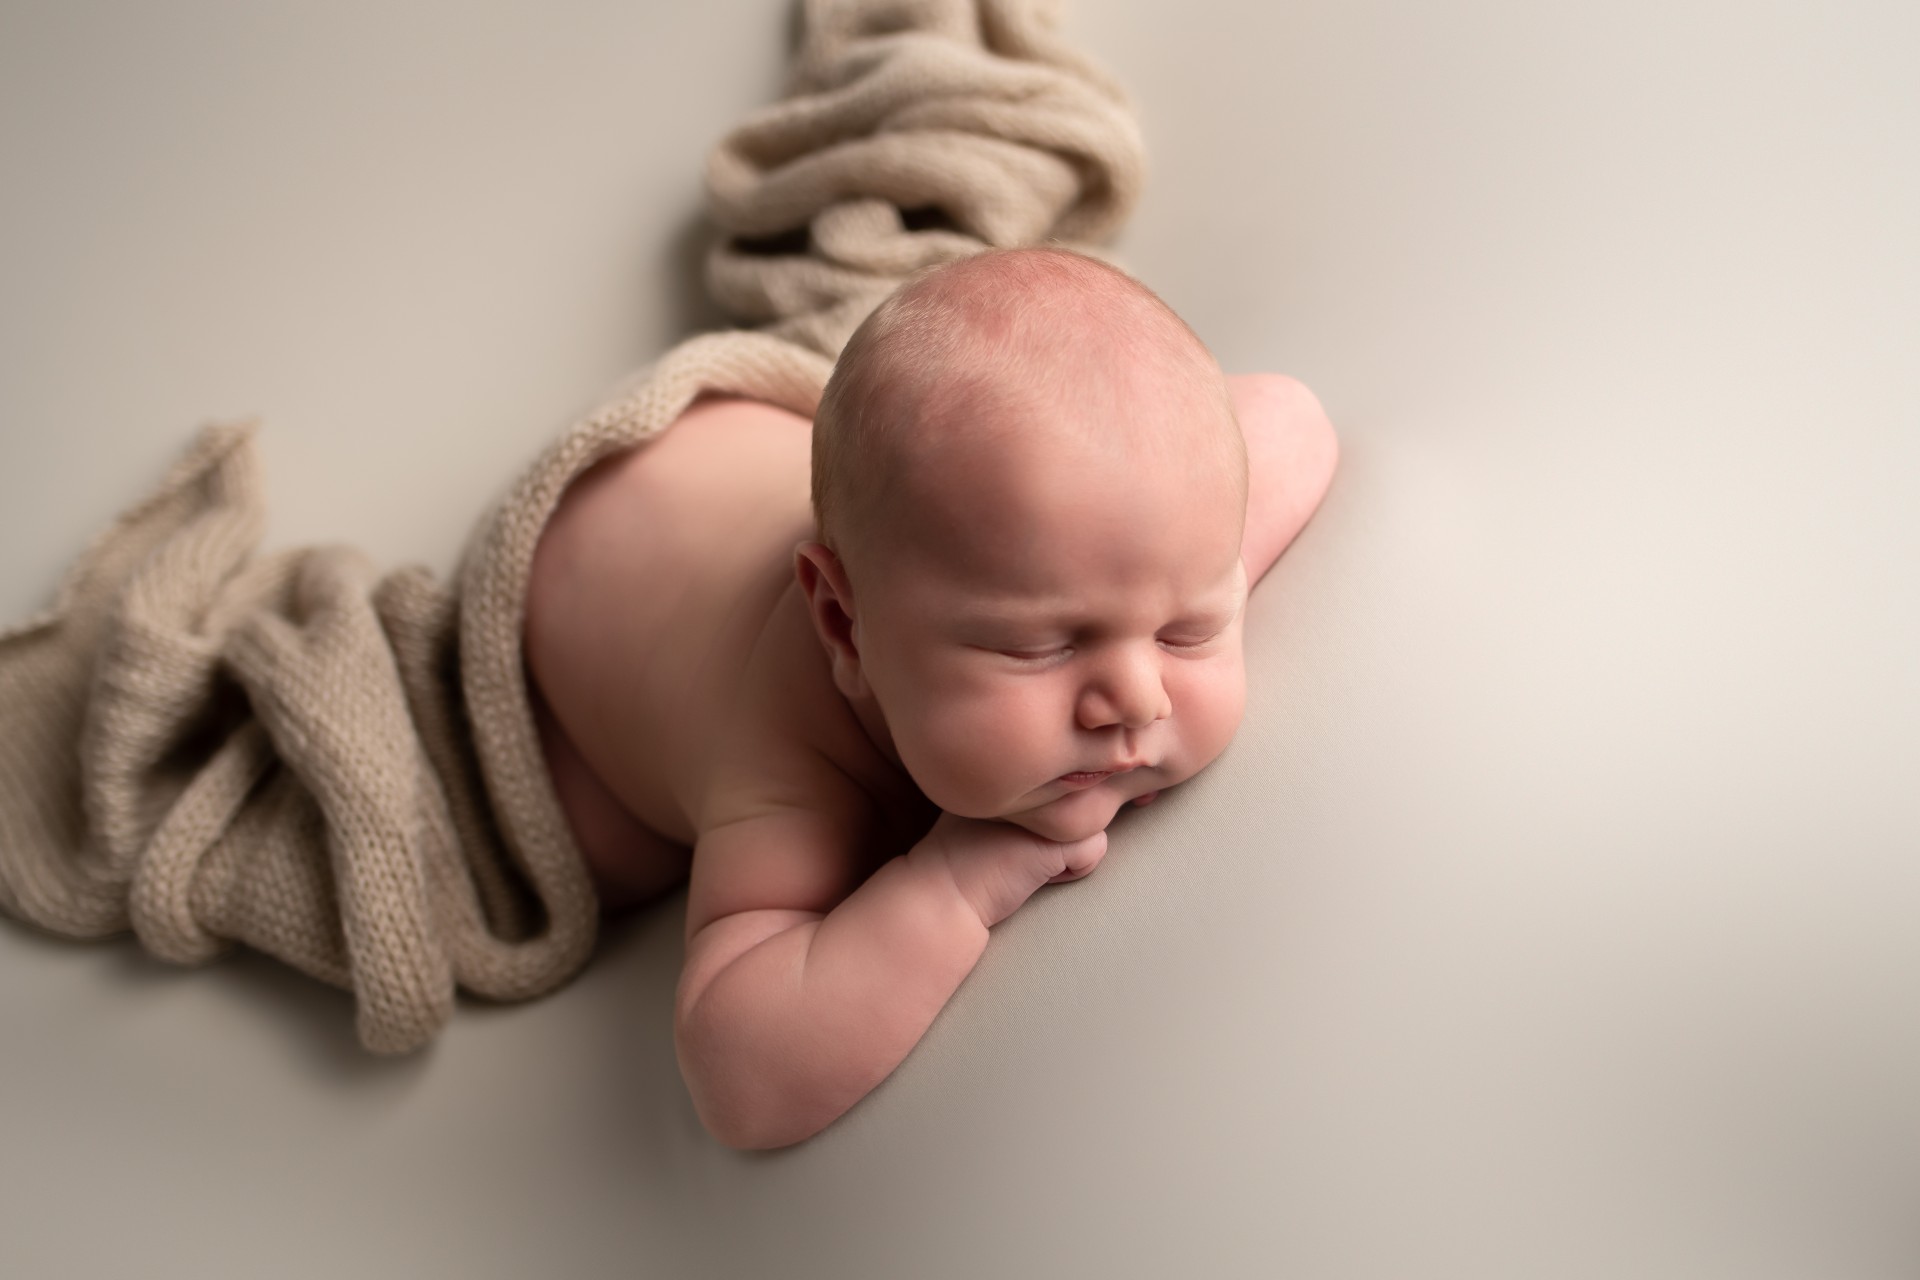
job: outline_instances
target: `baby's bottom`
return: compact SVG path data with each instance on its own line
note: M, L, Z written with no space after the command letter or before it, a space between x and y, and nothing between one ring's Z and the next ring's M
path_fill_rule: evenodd
M691 866L692 850L665 839L634 817L595 775L549 709L529 671L526 684L554 790L595 885L603 913L624 910L652 900L686 880Z

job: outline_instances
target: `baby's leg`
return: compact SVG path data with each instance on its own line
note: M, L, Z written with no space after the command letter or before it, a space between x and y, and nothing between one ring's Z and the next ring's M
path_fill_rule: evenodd
M1246 445L1248 460L1248 502L1242 553L1250 586L1263 576L1312 515L1326 491L1337 462L1338 442L1319 400L1300 382L1284 375L1255 374L1231 377L1227 380Z

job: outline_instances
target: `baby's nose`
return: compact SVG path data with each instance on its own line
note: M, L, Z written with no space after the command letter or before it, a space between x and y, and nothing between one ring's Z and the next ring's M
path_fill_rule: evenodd
M1157 656L1123 652L1112 655L1099 669L1082 694L1080 719L1086 728L1098 728L1119 724L1130 729L1140 729L1171 715L1172 705L1159 673Z

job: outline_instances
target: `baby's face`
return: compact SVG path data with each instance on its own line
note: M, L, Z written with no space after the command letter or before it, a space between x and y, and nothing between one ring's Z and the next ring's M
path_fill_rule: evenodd
M1105 828L1122 804L1190 778L1220 754L1238 727L1244 709L1243 620L1248 584L1240 556L1245 506L1237 481L1206 449L1150 459L1121 452L1049 447L981 469L954 462L935 490L920 493L857 616L861 664L901 762L930 800L956 815L1009 821L1052 840L1074 840Z

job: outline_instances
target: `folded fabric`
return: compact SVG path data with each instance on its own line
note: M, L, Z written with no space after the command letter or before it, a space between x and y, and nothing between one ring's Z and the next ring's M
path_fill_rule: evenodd
M469 539L453 592L416 566L379 575L364 555L341 546L256 555L265 519L251 421L207 426L153 494L123 515L82 554L47 612L0 633L0 911L58 934L89 939L131 930L154 955L191 965L243 942L355 994L359 1039L374 1052L405 1052L427 1043L451 1015L456 988L507 1001L553 991L590 958L598 912L593 888L553 791L532 717L521 650L524 593L535 546L567 483L599 459L657 436L703 391L747 395L811 417L840 345L877 302L914 271L994 246L1100 238L1119 226L1140 187L1140 139L1117 88L1058 42L1053 4L1021 0L812 0L790 96L723 139L708 168L711 216L724 234L707 264L716 300L763 329L697 335L637 373L542 452Z

